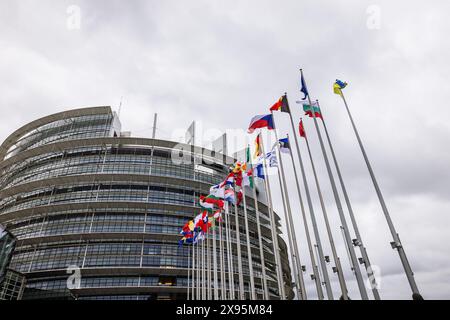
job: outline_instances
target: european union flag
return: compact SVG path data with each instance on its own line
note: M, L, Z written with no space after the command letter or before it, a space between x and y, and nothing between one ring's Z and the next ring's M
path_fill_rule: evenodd
M309 95L305 82L303 75L303 72L301 75L301 87L300 91L305 94L304 98L301 99L304 100L309 96Z

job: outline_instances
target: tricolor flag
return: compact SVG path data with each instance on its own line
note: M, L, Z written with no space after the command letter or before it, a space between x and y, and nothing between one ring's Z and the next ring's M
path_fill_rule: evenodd
M232 171L226 178L219 186L221 188L225 187L227 185L233 185L234 183L234 174Z
M260 134L258 134L255 140L255 149L254 158L255 158L259 157L262 153L261 143L261 139Z
M260 128L266 128L270 130L274 129L273 118L272 114L267 114L269 115L258 115L252 118L248 129L248 133L253 133L255 129Z
M218 198L223 199L224 197L224 193L225 189L224 185L223 187L219 186L222 184L217 184L219 185L214 185L210 187L210 194Z
M279 140L280 151L284 153L290 153L291 151L291 149L288 137L284 138Z
M233 189L232 188L228 188L230 189L225 190L225 196L224 200L229 202L231 203L235 203L235 193Z
M317 103L318 102L313 102L311 107L311 105L309 103L303 102L303 109L305 113L305 115L308 115L309 117L313 117L313 115L312 111L314 111L315 117L323 119L322 116L320 109Z
M299 132L300 136L306 138L306 134L303 124L302 119L300 119L299 126Z
M251 169L247 170L249 171L243 172L242 177L243 175L243 186L248 186L253 189L254 184L253 181L253 170Z
M342 92L341 90L347 86L347 83L340 80L336 79L335 83L333 85L333 89L334 93L342 96Z
M286 95L281 96L279 99L270 109L270 111L278 111L285 112L289 113L290 111Z

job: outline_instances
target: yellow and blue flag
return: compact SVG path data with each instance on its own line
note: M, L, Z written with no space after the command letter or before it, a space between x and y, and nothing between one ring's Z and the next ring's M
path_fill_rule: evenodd
M340 80L336 79L335 83L333 85L333 89L334 93L342 96L342 92L341 90L347 86L347 82L343 82Z

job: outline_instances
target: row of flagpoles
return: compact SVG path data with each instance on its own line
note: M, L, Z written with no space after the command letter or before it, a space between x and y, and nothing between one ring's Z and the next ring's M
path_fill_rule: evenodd
M246 147L246 161L235 163L230 169L230 173L223 182L210 188L210 195L200 197L199 202L202 212L182 227L180 244L193 244L189 254L191 261L188 276L188 299L256 299L260 297L270 299L266 266L269 262L265 259L260 217L256 192L255 178L260 179L263 183L268 202L269 221L268 226L271 232L275 274L279 299L287 299L285 283L286 278L282 267L275 214L273 210L271 186L268 168L276 168L283 205L288 248L297 298L303 300L308 298L304 277L305 268L300 259L297 237L297 231L294 225L282 154L289 154L292 164L301 214L312 271L311 278L315 283L316 292L319 299L334 299L327 264L331 262L330 257L325 255L301 152L299 140L286 93L270 108L270 114L254 116L247 131L252 134L255 130L274 130L277 143L266 154L261 131L255 138L255 152L256 162L252 161L250 146ZM365 300L369 298L359 264L363 264L370 284L374 299L379 300L378 285L365 247L360 233L322 112L318 100L312 101L301 69L301 91L304 95L301 103L306 116L312 118L327 171L339 217L340 227L361 298ZM390 243L393 249L397 249L415 299L421 299L411 268L386 206L384 200L342 90L348 84L337 79L333 86L334 92L342 98L372 180L384 214L394 241ZM340 299L349 299L346 281L333 236L332 229L322 194L307 135L301 118L298 127L298 134L305 142L314 178L314 184L317 192L334 263L333 272L337 274L340 287ZM254 267L246 199L246 187L251 190L255 214L259 256L261 272L257 276ZM279 139L273 112L283 112L288 114L294 135L300 172L298 173L291 146L289 136ZM352 238L333 174L318 120L321 122L348 212L355 237ZM306 195L307 211L304 205L301 189L301 181ZM237 214L242 201L243 215ZM357 259L356 247L358 247L362 257ZM312 227L312 234L309 229L308 216ZM241 234L245 234L245 240L241 242ZM244 262L248 270L244 273ZM245 250L241 249L245 242Z

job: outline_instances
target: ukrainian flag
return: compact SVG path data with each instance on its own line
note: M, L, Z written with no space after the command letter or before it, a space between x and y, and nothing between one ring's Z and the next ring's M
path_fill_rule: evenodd
M347 86L347 83L337 79L333 85L333 89L334 93L339 95L342 96L342 92L341 90Z

